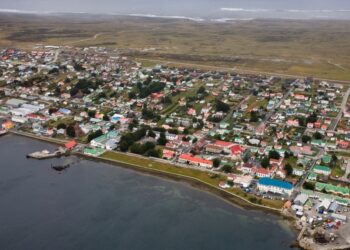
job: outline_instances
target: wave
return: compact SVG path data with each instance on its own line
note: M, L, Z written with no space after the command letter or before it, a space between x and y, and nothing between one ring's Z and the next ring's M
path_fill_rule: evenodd
M221 8L221 11L239 12L267 12L272 10L266 9L251 9L235 8Z
M212 19L209 21L214 22L224 23L228 22L241 21L252 21L256 19L253 18L221 18L217 19Z
M29 14L38 14L41 12L33 11L22 10L14 9L0 9L0 12L3 13L14 13Z
M181 19L193 21L197 22L201 22L205 21L204 19L195 17L177 16L166 16L150 14L127 14L127 16L141 17L154 18L174 19Z
M281 12L300 13L326 13L345 12L350 12L350 9L337 9L333 10L329 9L317 9L313 10L297 9L252 9L236 8L232 8L224 7L219 9L222 11L239 12Z

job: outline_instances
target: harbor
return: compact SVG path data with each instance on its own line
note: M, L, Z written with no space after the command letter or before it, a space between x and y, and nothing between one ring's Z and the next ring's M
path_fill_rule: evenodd
M0 230L0 241L3 249L22 249L31 244L34 249L51 248L72 249L76 248L89 249L97 248L110 249L166 249L169 244L173 244L175 249L183 248L180 232L190 238L185 246L195 250L199 242L203 249L218 249L224 238L234 249L288 249L296 235L281 217L259 211L241 209L207 192L203 192L186 183L171 181L136 172L126 168L114 167L104 162L92 161L73 155L41 161L28 160L17 155L25 155L29 150L38 152L42 149L55 150L55 145L10 134L0 140L1 147L0 154L5 161L0 168L3 184L0 194L3 197L0 216L3 226ZM168 227L169 223L178 225L175 229L156 240L154 234L147 231L152 226L162 229ZM69 163L71 167L61 172L52 171L51 165L60 166ZM142 235L142 244L128 240L136 235ZM134 225L132 231L122 230L130 224ZM13 230L16 230L19 239L13 237ZM86 233L81 233L81 228L87 228ZM28 235L28 227L32 233ZM237 227L241 230L231 230ZM10 148L17 148L15 152ZM247 239L243 243L242 238Z
M68 156L69 154L68 150L62 147L60 147L55 151L51 152L48 150L44 150L31 153L27 155L27 158L30 158L40 160L48 159L53 158L64 156Z

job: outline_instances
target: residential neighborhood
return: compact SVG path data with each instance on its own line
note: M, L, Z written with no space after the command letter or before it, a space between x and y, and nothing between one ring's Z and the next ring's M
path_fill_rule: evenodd
M324 228L332 239L338 237L348 238L342 229L348 227L350 189L350 85L308 78L302 79L283 78L275 76L253 75L156 65L146 66L132 58L125 57L121 51L97 47L78 48L67 46L62 47L38 45L30 51L6 49L0 51L0 119L1 131L17 131L55 139L75 141L81 145L80 153L90 156L97 157L111 151L128 154L132 157L140 156L170 163L177 167L201 170L214 176L221 175L219 187L225 190L237 190L242 197L248 197L249 202L262 205L262 200L281 203L286 210L299 219L300 227L312 230Z

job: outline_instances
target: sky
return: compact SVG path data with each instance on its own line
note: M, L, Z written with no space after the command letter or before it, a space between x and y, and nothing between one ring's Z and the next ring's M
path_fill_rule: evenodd
M174 0L83 0L0 0L0 9L28 11L49 12L80 12L95 13L118 14L136 14L166 16L182 16L204 18L257 18L262 17L271 18L327 18L350 19L350 0Z

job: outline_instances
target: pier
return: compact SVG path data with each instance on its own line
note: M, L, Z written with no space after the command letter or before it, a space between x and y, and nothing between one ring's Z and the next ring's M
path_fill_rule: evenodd
M64 156L64 155L68 155L68 153L64 148L60 147L59 147L57 151L51 152L50 152L47 150L46 150L35 152L32 153L27 155L27 158L37 159L39 160L43 159L47 159Z

